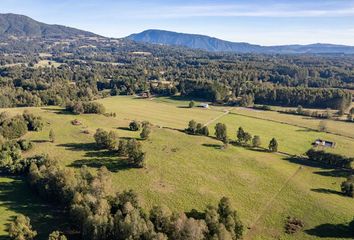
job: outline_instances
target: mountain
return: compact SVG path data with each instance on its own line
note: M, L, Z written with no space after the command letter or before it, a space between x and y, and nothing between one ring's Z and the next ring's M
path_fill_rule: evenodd
M203 35L180 33L162 30L147 30L140 33L130 35L126 38L139 42L169 45L182 46L194 49L218 52L256 53L312 53L337 53L354 54L354 47L351 46L328 44L293 45L273 46L263 46L240 42L231 42Z
M39 22L32 19L28 17L23 15L13 14L0 14L0 37L12 36L23 37L35 37L48 38L52 37L67 38L81 36L90 37L99 36L93 33L64 26L58 25L52 25Z

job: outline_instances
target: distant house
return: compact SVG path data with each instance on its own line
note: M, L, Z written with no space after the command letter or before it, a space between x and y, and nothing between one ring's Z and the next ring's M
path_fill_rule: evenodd
M207 108L209 108L209 104L205 103L202 103L198 105L198 107Z
M317 146L328 147L333 147L331 148L335 147L335 143L333 142L320 139L318 139L312 144L317 147Z

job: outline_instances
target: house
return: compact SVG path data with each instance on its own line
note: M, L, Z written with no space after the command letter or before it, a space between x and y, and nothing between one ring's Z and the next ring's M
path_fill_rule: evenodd
M318 139L312 144L317 147L317 146L328 147L333 147L331 148L335 147L335 143L333 142L320 139Z
M198 105L198 107L207 108L209 108L209 104L205 103L202 103Z

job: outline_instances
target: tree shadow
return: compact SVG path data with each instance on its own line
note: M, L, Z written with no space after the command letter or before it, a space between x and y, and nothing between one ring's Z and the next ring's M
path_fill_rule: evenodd
M69 150L74 151L86 151L99 150L96 144L97 143L67 143L65 144L61 144L57 145L60 147L64 147Z
M48 140L31 140L31 142L36 143L42 143L51 142Z
M288 157L282 158L292 163L294 163L305 166L310 167L316 168L329 169L333 169L333 167L320 163L313 161L309 160L309 159L296 156L290 156Z
M330 189L320 188L316 188L318 189L312 189L310 190L318 193L332 194L336 194L339 195L344 196L344 194L342 192Z
M77 115L73 113L64 109L50 108L45 107L40 109L46 111L51 112L56 114L65 115Z
M321 224L311 229L305 230L306 233L310 235L315 236L322 238L348 238L352 239L354 236L349 227L349 226L342 224Z
M16 215L21 214L28 216L31 220L31 224L38 233L38 237L35 238L41 240L47 239L50 233L55 230L61 230L68 229L69 225L67 218L66 212L55 206L46 203L36 195L32 193L24 178L16 177L5 177L10 180L5 182L0 182L0 207L15 212ZM8 217L7 221L11 221L14 219L15 215ZM6 236L0 236L1 240L10 239Z
M203 146L216 149L220 149L224 146L223 145L217 144L202 144L202 146Z
M183 109L191 108L189 106L185 106L182 105L177 107L178 108L185 108Z
M89 159L83 159L74 161L73 163L69 165L69 167L80 168L85 165L86 166L94 168L106 167L109 171L114 172L116 172L124 170L128 170L134 167L128 163L127 163L125 158L108 159L106 158L93 158Z
M345 169L333 169L335 170L325 171L317 171L313 173L323 176L336 177L341 177L345 178L349 177L349 176L354 174L354 172L353 170Z
M118 129L126 131L131 131L129 127L119 127L116 129Z

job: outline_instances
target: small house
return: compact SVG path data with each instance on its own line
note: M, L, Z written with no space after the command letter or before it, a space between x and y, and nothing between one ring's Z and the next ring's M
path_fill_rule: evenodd
M328 147L332 147L332 149L335 145L335 143L333 142L320 139L318 139L312 144L317 147L317 146Z
M205 103L201 103L200 105L199 103L199 107L204 108L209 108L209 104Z

